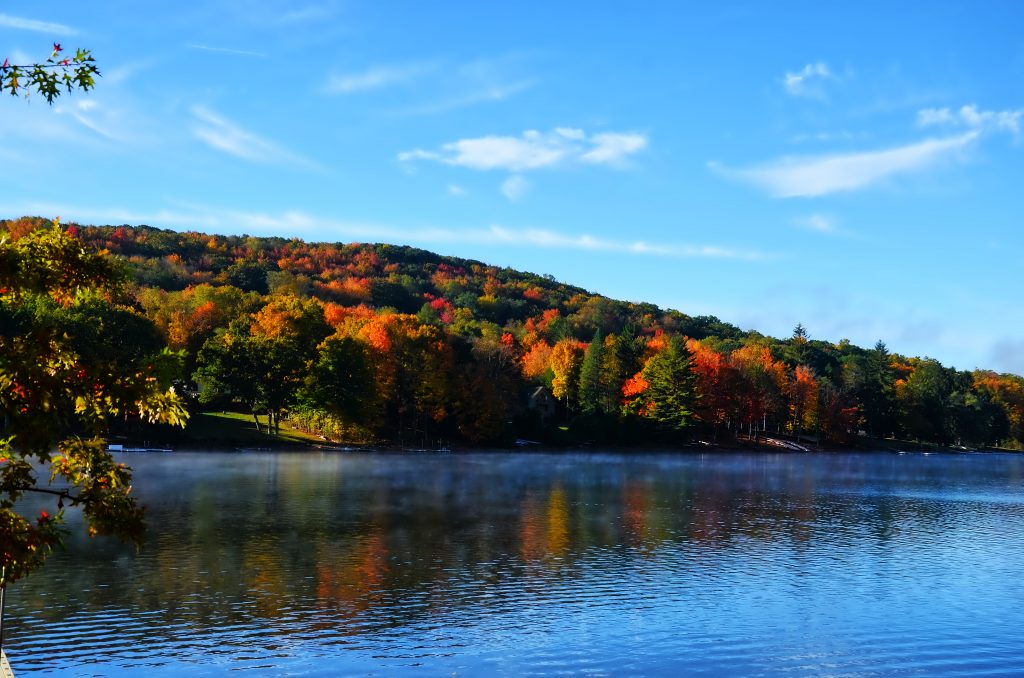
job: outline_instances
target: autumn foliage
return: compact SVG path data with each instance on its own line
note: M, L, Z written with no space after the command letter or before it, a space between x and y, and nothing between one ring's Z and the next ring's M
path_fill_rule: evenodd
M814 442L850 443L860 435L905 437L945 444L1024 446L1024 380L1015 375L957 372L932 361L891 354L881 342L872 349L812 339L801 325L791 338L781 340L744 332L711 316L692 316L646 304L620 302L539 276L392 245L308 243L295 239L181 233L144 227L74 225L75 238L92 250L105 250L131 272L131 294L166 346L183 352L186 376L181 386L208 406L237 407L269 417L274 427L287 417L330 439L386 440L407 445L435 445L462 440L475 443L508 441L518 437L558 440L569 430L575 439L638 440L671 429L684 438L724 442L769 434ZM14 238L30 234L46 220L25 218L2 223ZM75 287L75 280L61 280L58 288Z

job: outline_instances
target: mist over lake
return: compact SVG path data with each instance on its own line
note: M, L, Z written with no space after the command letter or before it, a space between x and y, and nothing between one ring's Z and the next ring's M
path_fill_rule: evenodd
M150 528L143 550L75 533L43 570L9 589L5 646L18 675L53 672L63 676L212 676L238 670L244 675L548 675L562 673L673 675L975 675L1021 665L1024 655L1020 552L1024 544L1024 458L1016 455L774 454L477 453L448 455L313 453L129 455Z

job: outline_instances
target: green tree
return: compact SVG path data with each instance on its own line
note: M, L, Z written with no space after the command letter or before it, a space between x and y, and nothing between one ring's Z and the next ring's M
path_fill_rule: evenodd
M602 411L604 402L604 390L602 382L602 376L604 364L604 342L600 329L598 329L585 352L580 370L579 383L579 402L581 414L596 414Z
M917 440L944 442L949 440L948 418L949 398L952 392L952 382L950 372L934 359L913 360L914 370L898 391L898 401L902 427L907 434Z
M306 377L299 398L309 406L324 411L348 423L364 423L374 396L374 383L367 350L364 344L350 337L333 337L328 339L319 347L316 361Z
M201 386L200 401L207 403L223 398L242 403L250 410L257 428L261 430L258 414L264 413L268 416L267 433L279 432L280 419L285 409L295 401L306 373L306 364L302 347L296 342L286 338L254 335L247 331L247 321L243 318L207 341L197 358L198 368L194 376Z
M681 434L691 427L695 421L694 412L697 395L695 386L696 378L690 366L690 355L680 337L672 337L664 349L648 360L640 374L649 386L639 396L641 409L645 412L644 416L655 423L659 429L674 436Z
M171 385L179 357L155 351L154 328L132 307L126 286L127 278L111 258L90 252L79 240L56 227L34 230L15 242L0 236L0 507L0 565L4 573L0 585L14 581L41 565L49 551L60 542L65 507L81 507L90 534L110 534L137 541L143 529L142 510L131 495L131 469L113 460L103 439L110 420L134 417L147 421L183 425L188 413ZM33 520L19 514L14 505L22 495L35 492L54 496L55 512L43 512ZM45 468L56 487L49 486L38 476Z
M791 367L802 364L807 365L808 361L809 335L802 323L798 323L793 330L791 338L785 343L784 354Z
M606 369L608 374L607 378L610 384L609 391L614 395L609 404L613 408L617 403L617 399L620 389L624 382L641 369L645 343L642 337L637 336L636 326L629 324L624 327L621 333L614 337Z
M246 292L256 292L260 294L267 294L269 290L267 275L276 269L275 265L265 262L243 260L231 265L223 274L226 282Z
M868 354L866 378L860 396L864 406L864 417L869 432L873 435L893 435L895 428L895 375L891 363L891 356L884 342L879 340Z

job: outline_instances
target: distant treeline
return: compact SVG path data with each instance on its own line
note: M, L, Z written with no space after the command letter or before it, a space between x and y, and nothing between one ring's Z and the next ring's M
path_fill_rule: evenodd
M882 341L869 348L811 338L801 325L785 340L743 331L712 316L691 316L650 304L616 301L542 276L389 244L310 244L297 239L221 236L138 227L69 225L68 232L125 263L140 313L151 322L132 328L140 336L121 339L182 352L181 386L198 407L234 407L269 416L272 427L282 419L332 440L433 446L442 442L503 443L522 438L551 442L727 442L764 432L809 437L833 444L850 444L859 435L894 437L946 445L1024 447L1024 378L982 370L957 371L934 360L891 354ZM0 220L10 238L51 224L42 218Z

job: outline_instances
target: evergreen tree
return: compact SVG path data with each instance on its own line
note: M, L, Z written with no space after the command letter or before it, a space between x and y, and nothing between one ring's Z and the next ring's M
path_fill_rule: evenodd
M580 409L583 414L596 414L602 411L603 392L602 377L602 369L604 361L604 342L599 328L585 352L580 373L579 398Z
M644 342L637 334L636 327L630 323L624 327L622 332L614 338L614 342L609 361L609 367L610 381L614 383L616 387L620 386L629 378L640 370L642 366L642 358L644 350Z
M696 399L695 375L691 369L690 356L681 339L673 336L664 350L649 359L641 373L642 378L649 384L642 396L645 403L646 418L655 422L659 428L672 434L682 433L695 422L694 412Z
M895 403L894 374L891 364L891 356L884 342L879 340L867 356L867 374L859 396L863 404L865 421L869 434L880 436L893 435L895 427Z

